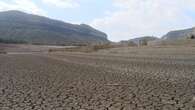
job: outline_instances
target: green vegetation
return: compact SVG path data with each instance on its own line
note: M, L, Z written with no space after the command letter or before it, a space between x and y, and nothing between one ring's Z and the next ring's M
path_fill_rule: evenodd
M25 44L26 42L21 40L17 40L9 39L1 39L0 37L0 43L11 44Z

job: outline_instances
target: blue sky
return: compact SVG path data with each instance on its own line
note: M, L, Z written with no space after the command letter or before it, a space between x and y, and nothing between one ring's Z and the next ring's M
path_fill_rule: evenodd
M106 13L105 10L112 10L116 9L109 4L112 4L112 0L81 0L77 3L79 3L79 6L77 6L70 8L65 8L53 6L54 5L45 4L39 0L33 0L42 7L43 7L44 10L47 10L47 15L50 17L63 20L68 22L77 23L88 23L94 19L94 18L103 17L107 14Z
M188 28L195 26L195 0L135 0L0 0L0 11L13 10L20 10L29 13L36 14L64 21L76 24L85 23L90 25L108 34L108 38L113 41L125 40L137 37L144 36L155 36L160 37L167 33L168 31L173 30Z
M56 5L49 2L50 1L56 1L54 0L48 0L48 1L48 3L46 2L47 0L1 0L0 3L0 8L2 3L1 2L12 5L19 5L19 2L28 1L30 5L30 3L32 3L36 5L36 7L42 10L43 10L43 12L39 11L33 14L42 14L42 15L57 19L63 20L69 22L78 22L78 23L82 22L87 23L91 21L95 18L99 17L103 17L106 15L106 11L104 10L111 10L111 11L115 9L116 8L111 5L112 4L112 0L73 0L56 0L57 2L55 3L59 3L68 1L72 2L73 1L78 1L75 3L78 3L78 6L69 7L67 6L56 6ZM24 11L31 13L33 13L30 11L25 9L13 8L14 9ZM8 10L11 8L9 7L6 9ZM16 1L18 2L16 3L15 1ZM2 10L7 10L5 9L4 9ZM24 5L23 7L25 7ZM27 6L26 8L28 8Z

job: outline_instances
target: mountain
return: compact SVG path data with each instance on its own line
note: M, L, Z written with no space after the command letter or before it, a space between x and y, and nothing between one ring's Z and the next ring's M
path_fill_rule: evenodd
M149 36L145 36L143 37L135 38L128 41L131 41L138 45L140 45L141 42L141 44L145 43L146 46L147 44L147 42L157 40L159 39L157 37Z
M188 29L173 31L167 33L167 34L162 37L163 40L180 40L190 38L194 38L195 36L195 27L193 28Z
M84 44L105 43L109 42L109 41L106 34L95 29L88 25L84 24L78 25L67 23L61 21L55 20L49 18L36 15L28 14L23 12L17 11L7 11L3 12L0 12L0 41L13 42L22 42L36 44L42 44L63 45Z
M137 46L137 44L132 41L128 40L129 41L123 40L119 42L118 41L118 45L129 46Z

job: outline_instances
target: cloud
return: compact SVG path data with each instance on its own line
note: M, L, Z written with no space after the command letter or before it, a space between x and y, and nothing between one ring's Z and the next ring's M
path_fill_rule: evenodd
M0 1L0 11L16 10L24 11L25 12L29 13L42 15L46 15L46 12L37 6L33 1L29 0L13 0L10 2L6 2Z
M98 29L104 31L109 34L110 39L114 41L118 41L122 39L127 39L148 35L160 36L160 37L167 32L171 30L180 29L190 27L194 25L195 21L192 17L192 13L188 13L190 10L191 12L195 11L195 0L187 0L189 1L183 0L113 0L113 6L118 9L116 10L118 11L113 12L105 17L101 18L98 18L92 21L90 24Z
M51 5L53 5L60 8L74 8L79 6L78 2L76 1L78 0L42 0L44 4L45 3Z

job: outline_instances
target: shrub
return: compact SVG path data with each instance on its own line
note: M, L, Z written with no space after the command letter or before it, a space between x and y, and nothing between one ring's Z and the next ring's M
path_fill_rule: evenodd
M94 51L97 51L103 49L107 49L114 48L116 46L109 44L103 44L99 45L96 45L92 46Z
M7 52L2 49L0 49L0 54L6 54Z
M84 53L94 52L99 50L106 49L114 48L115 46L114 45L106 44L103 44L99 45L95 45L81 46L77 46L68 48L54 49L49 49L48 52L64 52L62 51L71 52L86 52Z
M191 39L195 39L195 36L193 35L189 38Z

